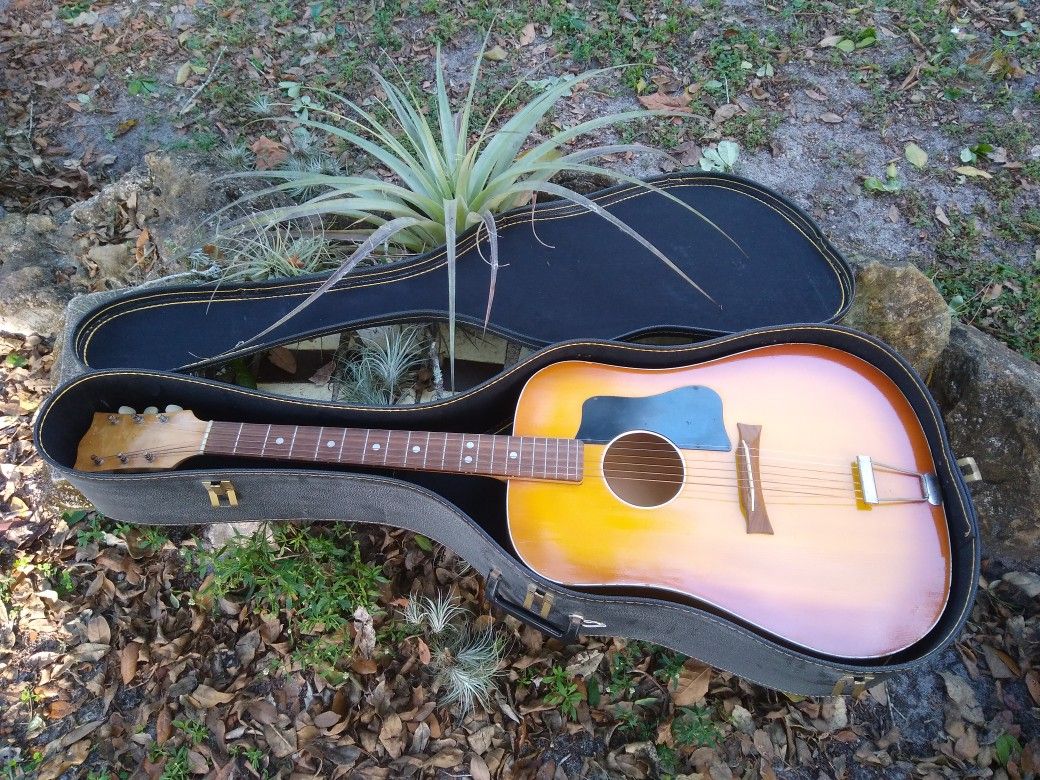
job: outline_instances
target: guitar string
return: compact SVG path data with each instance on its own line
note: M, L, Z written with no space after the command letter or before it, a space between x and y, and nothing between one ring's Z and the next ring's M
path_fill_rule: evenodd
M791 479L784 474L771 476L786 477L782 479L762 479L763 484L780 485L799 485L815 487L825 487L829 484L836 484L845 487L855 485L851 473L847 473L842 479L828 479L812 478L808 480L799 480ZM647 464L621 460L608 467L618 471L617 466L622 465L630 467L627 472L653 476L673 476L675 469L650 469ZM123 452L103 457L115 457L119 454L129 457L150 453L155 455L195 452L198 450L182 445L169 445L171 446ZM712 463L710 467L700 467L693 469L697 473L713 472L723 474L732 473L735 467ZM230 447L232 452L219 453L234 456L251 457L259 457L261 453L240 452L237 447ZM557 460L554 453L552 460L553 471L561 466L568 467L567 460ZM321 458L302 456L293 460L323 462ZM407 469L407 463L403 462L396 466L396 456L393 463L366 465L389 465ZM457 454L462 455L466 450L462 450ZM450 460L456 459L453 452ZM769 469L763 469L763 473L768 473ZM265 457L275 457L265 453ZM542 472L549 471L543 467ZM330 462L342 462L338 460Z
M760 470L775 472L778 468L803 474L811 473L843 478L851 475L852 460L844 461L835 460L830 462L843 464L841 468L823 469L812 469L797 465L787 465L793 463L793 459L782 459L764 458L760 464ZM721 463L718 458L705 457L706 452L694 450L681 450L686 463L701 468L708 466L729 468L727 464ZM272 437L264 433L250 434L234 437L239 445L255 445L270 442ZM230 432L219 432L215 435L211 435L208 443L217 443L221 441L220 437L227 435L230 439ZM642 451L659 455L661 451L657 449L647 449ZM300 445L309 444L306 439L297 437ZM572 443L577 440L569 439L559 439L560 442ZM555 453L541 453L548 454L552 457L556 457ZM136 453L142 453L147 450L137 450ZM651 458L652 456L636 456L629 457L642 457ZM197 430L186 429L197 434ZM548 438L547 441L556 441L556 439ZM156 448L147 451L157 452ZM730 453L719 453L724 456ZM458 445L452 444L452 449ZM821 476L813 479L823 479ZM769 453L773 451L760 451ZM318 444L317 438L314 444Z
M833 466L836 470L843 471L851 461L837 458L821 458L802 455L797 457L773 458L774 463L780 461L795 464L809 463ZM572 438L531 436L511 436L504 434L470 434L455 432L431 432L436 435L445 434L451 436L497 436L531 440L558 441L562 443L570 443L578 440ZM264 430L244 430L239 440L243 443L261 443L267 439L266 425L261 423L244 423L252 428L260 428ZM376 431L385 432L390 429L347 429L329 427L327 435L334 435L340 432ZM795 453L795 450L767 449L751 446L749 450L760 454ZM166 424L162 430L177 430L200 435L200 429L193 427L184 427ZM297 436L310 436L313 432L318 430L318 426L298 426L306 430L299 431ZM236 436L236 432L212 430L211 437L222 435ZM705 453L710 451L679 448L682 453ZM393 429L390 433L427 433L424 431L409 431ZM660 452L657 448L637 448L631 451ZM619 441L612 448L632 447ZM237 423L221 421L223 425L237 426ZM285 425L280 427L292 429L297 426ZM593 446L605 446L594 442Z
M727 480L721 482L695 479L678 481L669 479L662 480L643 475L643 471L627 472L622 471L603 474L584 472L581 477L607 481L613 479L712 488L741 489L739 478L732 481ZM846 489L834 489L830 492L821 493L794 489L807 486L794 483L779 483L763 480L763 487L767 486L771 495L794 495L810 497L847 498L851 496L859 497L860 493L852 484ZM150 452L154 454L198 454L197 449L186 447L168 447L138 452ZM566 484L566 480L555 480L551 478L536 478L518 474L510 477L515 480L526 481L533 480ZM389 468L408 468L389 463L387 464L367 464L376 466L385 465ZM123 456L134 456L134 452L123 452ZM467 472L451 470L464 476ZM621 476L628 472L637 476ZM307 458L298 460L309 463ZM819 487L809 483L807 487ZM507 479L512 475L503 474ZM249 455L238 454L244 458Z

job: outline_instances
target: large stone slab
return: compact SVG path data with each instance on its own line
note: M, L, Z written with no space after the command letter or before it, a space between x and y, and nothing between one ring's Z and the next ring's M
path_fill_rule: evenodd
M984 481L971 484L971 489L980 520L985 552L1040 566L1040 366L1007 348L1004 344L973 327L956 322L947 348L942 355L932 377L931 387L942 410L954 450L960 456L973 456L979 465Z

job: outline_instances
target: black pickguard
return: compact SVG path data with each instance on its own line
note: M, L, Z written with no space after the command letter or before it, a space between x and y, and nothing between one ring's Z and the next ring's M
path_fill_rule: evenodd
M685 386L653 396L641 397L593 396L583 403L581 423L576 438L591 443L607 443L622 433L638 430L653 432L665 437L681 449L728 451L731 447L722 417L722 399L716 391L704 386Z

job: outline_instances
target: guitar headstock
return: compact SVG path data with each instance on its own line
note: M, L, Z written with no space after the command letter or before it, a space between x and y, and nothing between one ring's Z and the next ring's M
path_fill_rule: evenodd
M77 470L92 472L158 470L173 468L184 460L202 452L208 422L197 419L193 413L171 404L162 413L155 407L149 407L140 413L129 407L121 407L117 413L96 413L89 429L80 441L75 466Z

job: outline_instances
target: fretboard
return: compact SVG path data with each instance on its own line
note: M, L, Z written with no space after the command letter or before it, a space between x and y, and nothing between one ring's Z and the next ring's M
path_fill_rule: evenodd
M458 473L525 479L579 482L583 474L583 442L574 439L433 432L238 423L213 421L209 427L201 449L207 454L368 466L382 468Z

